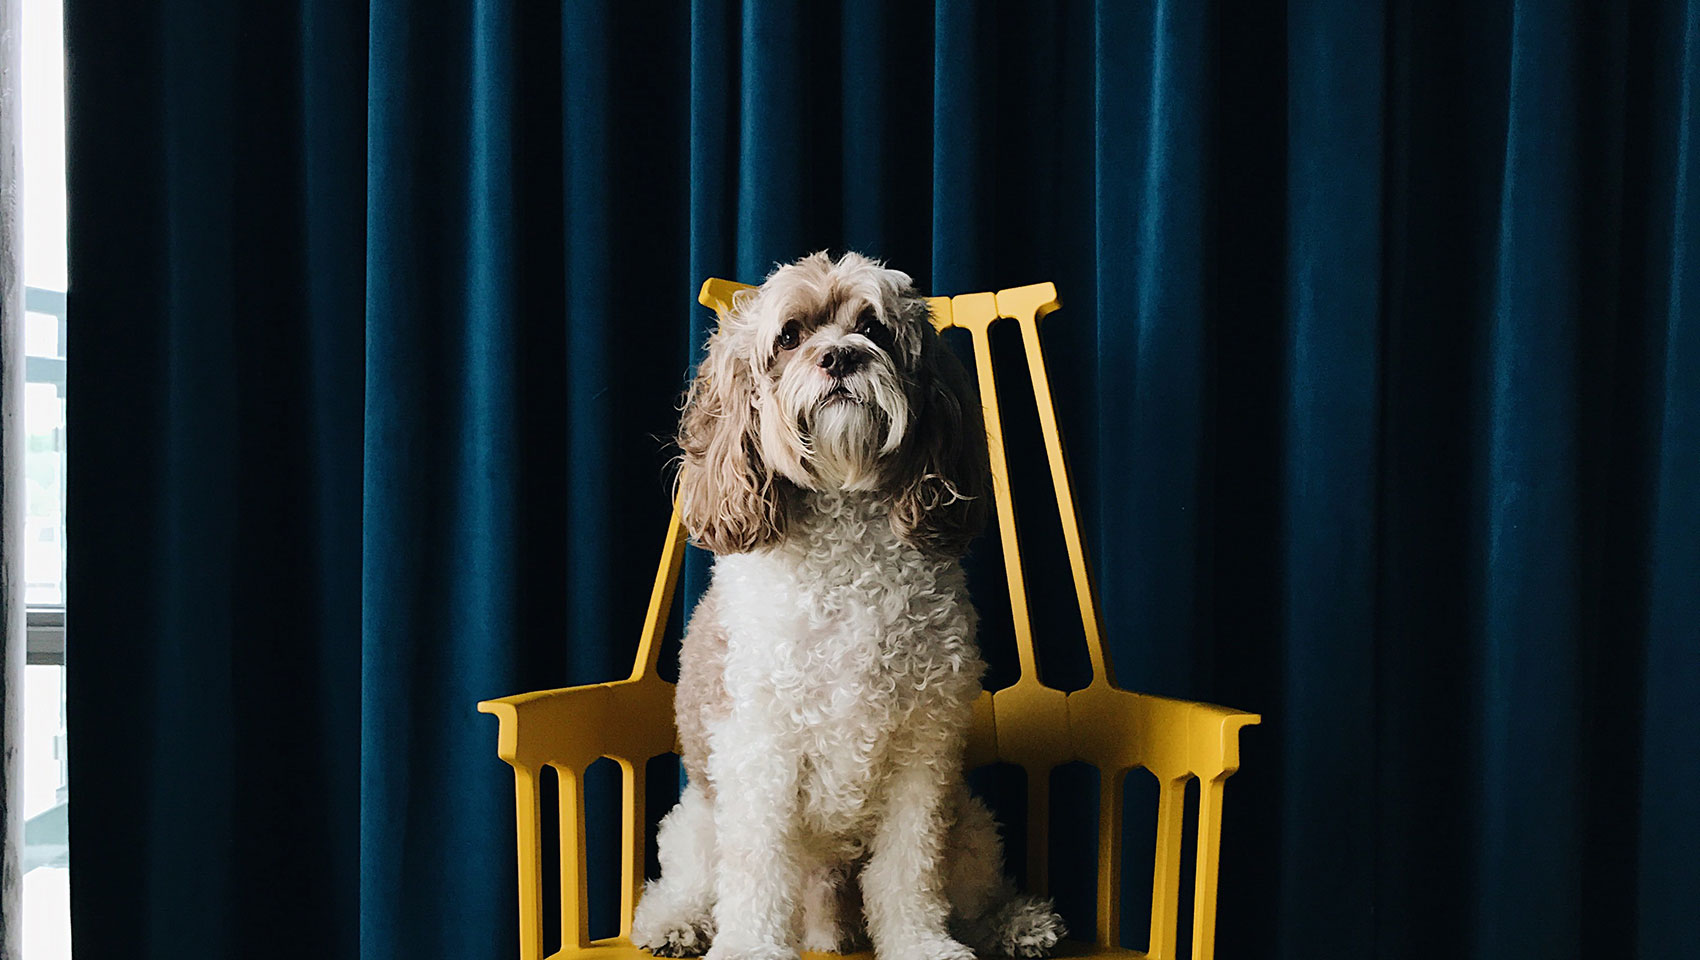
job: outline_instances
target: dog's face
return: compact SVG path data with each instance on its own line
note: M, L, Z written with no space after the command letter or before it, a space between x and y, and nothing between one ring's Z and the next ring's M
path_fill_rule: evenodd
M958 554L984 521L987 478L984 430L978 403L961 368L932 330L929 308L907 275L852 252L835 261L820 253L776 269L759 289L741 299L713 337L687 397L678 440L685 455L679 478L681 514L696 540L716 552L744 551L784 535L786 500L798 491L878 493L891 501L893 526L916 546Z
M851 253L835 263L818 254L777 270L741 311L760 408L760 453L767 466L803 489L869 491L879 487L885 459L898 449L910 420L910 398L904 386L919 378L923 336L931 336L926 302L913 294L908 276Z

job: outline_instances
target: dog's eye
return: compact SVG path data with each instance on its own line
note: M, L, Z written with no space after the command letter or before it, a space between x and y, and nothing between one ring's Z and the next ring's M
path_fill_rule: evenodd
M858 320L853 332L865 336L883 349L889 350L891 345L891 338L890 331L879 321L872 310L865 310L859 315Z
M796 348L800 340L797 321L793 320L787 322L780 333L776 341L778 348L783 351L788 351Z

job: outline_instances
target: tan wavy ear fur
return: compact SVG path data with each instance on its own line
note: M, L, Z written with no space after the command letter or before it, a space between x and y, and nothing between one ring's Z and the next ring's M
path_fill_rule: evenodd
M675 483L679 508L684 525L695 542L716 554L743 552L778 538L783 528L782 481L766 470L759 455L759 421L753 376L747 360L739 355L726 329L720 329L709 339L706 355L688 389L677 438L684 457Z
M987 521L991 498L989 461L981 402L964 368L929 325L923 337L915 395L911 399L911 430L897 453L886 485L895 492L890 519L897 534L916 547L951 556L960 556ZM917 303L924 323L927 307L924 300Z

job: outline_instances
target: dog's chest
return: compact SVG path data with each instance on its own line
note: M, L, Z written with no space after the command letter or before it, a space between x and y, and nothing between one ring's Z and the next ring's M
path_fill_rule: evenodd
M722 562L716 576L727 614L748 630L731 629L732 659L746 665L748 681L763 689L751 693L770 695L796 725L829 739L848 722L854 728L898 724L906 707L943 693L939 685L961 671L967 658L974 658L972 614L956 563L928 558L900 543L888 530L854 530L861 536L826 538L766 555Z
M715 577L730 637L725 677L732 697L764 705L762 722L774 724L778 741L798 753L806 817L826 833L848 828L865 810L892 764L893 751L909 753L919 740L955 737L978 690L981 665L973 640L974 621L960 567L954 562L927 557L898 540L884 518L853 514L831 518L828 524L800 525L799 535L776 550L718 561Z

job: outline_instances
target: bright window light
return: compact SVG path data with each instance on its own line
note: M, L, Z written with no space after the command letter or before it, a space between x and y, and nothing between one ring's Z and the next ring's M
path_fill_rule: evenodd
M27 450L24 464L26 501L24 568L29 627L23 697L22 803L25 818L23 955L26 960L70 960L68 833L64 652L65 349L67 270L66 235L64 66L62 0L23 0L21 13L22 248L26 314L24 328L26 379L24 404Z

